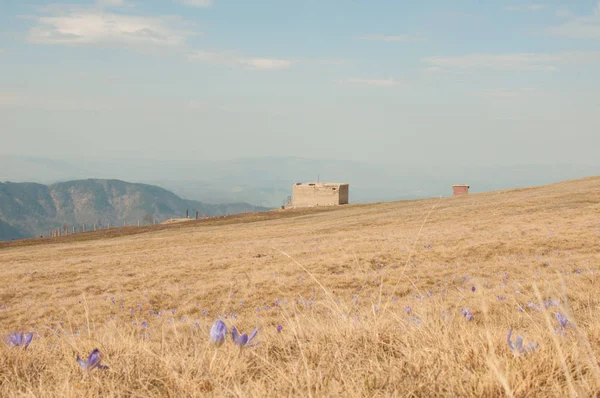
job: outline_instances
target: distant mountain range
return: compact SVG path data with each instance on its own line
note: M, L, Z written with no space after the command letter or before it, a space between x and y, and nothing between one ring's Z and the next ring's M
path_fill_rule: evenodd
M10 182L0 183L0 240L6 240L47 235L50 229L62 229L66 226L71 232L74 225L80 230L83 224L87 224L88 231L95 224L99 227L113 226L136 225L139 219L141 224L164 221L169 218L184 217L187 209L190 217L195 217L196 210L201 215L211 216L268 210L268 208L255 206L245 203L217 204L208 204L192 200L186 200L165 189L150 185L124 182L119 180L89 179L63 182L50 185L44 185L36 183L14 183Z
M452 195L451 184L471 184L471 193L539 185L600 174L600 163L593 165L561 163L556 162L547 164L461 165L458 158L455 164L402 164L402 159L398 158L398 164L380 164L338 159L318 159L288 156L253 157L216 161L201 160L145 159L134 158L84 159L66 158L62 160L20 156L0 155L0 181L33 181L46 184L84 178L103 178L108 177L159 186L186 198L198 200L208 204L247 202L271 208L280 206L290 193L293 183L315 181L346 182L350 184L350 203L359 203L411 199Z

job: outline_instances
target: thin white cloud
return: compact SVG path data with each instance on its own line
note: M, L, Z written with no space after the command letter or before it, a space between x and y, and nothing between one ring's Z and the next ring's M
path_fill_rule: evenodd
M155 17L128 15L105 11L103 8L70 6L55 6L44 8L46 15L34 17L35 25L29 30L28 39L32 43L51 44L80 45L104 45L126 47L144 46L175 47L184 46L186 38L195 34L182 28L188 26L187 22L178 17L159 16ZM126 4L122 1L110 0L103 0L104 5L109 3L113 6Z
M210 64L240 67L248 69L263 70L276 70L287 69L293 66L294 61L288 59L284 59L257 57L252 57L242 56L226 52L215 52L197 51L192 53L188 56L189 60Z
M172 0L178 3L187 6L201 8L208 8L212 6L214 1L210 0Z
M239 58L235 60L239 64L248 67L252 69L273 70L282 69L286 69L291 67L293 63L291 60L280 59L258 58Z
M515 5L505 6L504 9L508 11L525 11L534 12L542 10L548 7L548 5L546 4L530 4L528 5Z
M563 17L570 18L560 25L548 29L547 33L551 35L571 38L586 39L600 39L600 1L589 16L574 16L563 13Z
M581 51L579 52L547 53L517 53L495 54L472 54L456 56L443 56L429 57L422 59L423 62L434 67L450 69L486 69L500 71L557 71L561 65L572 64L600 63L600 52L589 52Z
M536 90L532 88L520 88L514 89L500 88L495 89L491 89L485 90L476 94L478 96L490 98L512 98L519 97L531 94L536 92Z
M424 41L424 39L416 36L408 35L394 35L372 34L367 34L369 35L358 36L357 39L362 40L378 41L391 42L417 42Z
M393 79L376 79L354 78L348 78L346 79L338 80L337 82L338 84L351 85L355 84L360 85L366 85L380 87L392 87L401 85L400 81Z

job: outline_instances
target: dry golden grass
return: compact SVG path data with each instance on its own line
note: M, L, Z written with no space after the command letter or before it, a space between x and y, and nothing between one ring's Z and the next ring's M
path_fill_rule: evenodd
M0 345L0 396L129 396L133 397L244 396L558 396L600 396L600 271L600 176L541 187L448 198L272 213L141 228L127 228L49 240L36 240L6 244L0 249L0 335L20 330L38 333L28 350ZM230 342L217 349L208 343L209 328L218 317L248 333L257 326L259 346L240 351ZM511 327L527 341L540 343L534 353L516 357L509 349L505 337ZM98 346L109 369L82 372L74 358L85 355ZM570 324L562 334L556 334L555 312L567 315ZM559 300L561 304L545 309L542 300ZM474 318L469 322L460 312L468 307Z

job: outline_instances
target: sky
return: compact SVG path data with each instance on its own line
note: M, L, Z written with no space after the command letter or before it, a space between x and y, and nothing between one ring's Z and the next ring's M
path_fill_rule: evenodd
M600 1L510 1L290 0L108 0L69 2L0 0L0 154L66 159L91 157L96 159L137 158L161 161L225 160L242 157L291 156L353 160L381 164L416 165L487 165L574 163L600 166Z

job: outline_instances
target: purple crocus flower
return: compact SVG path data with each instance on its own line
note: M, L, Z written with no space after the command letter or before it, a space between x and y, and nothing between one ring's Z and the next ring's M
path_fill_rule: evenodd
M95 368L102 369L108 369L108 366L101 364L101 356L99 351L96 347L90 354L86 361L82 360L78 355L76 359L79 364L83 370L91 370Z
M557 312L555 315L555 317L561 327L562 328L563 328L567 327L568 323L568 318L564 315L561 314Z
M461 308L461 313L464 315L467 320L467 321L471 321L473 317L473 315L472 314L468 308L463 308L462 310Z
M15 332L7 336L8 344L10 346L24 347L25 348L29 346L29 345L32 341L34 334L32 333L21 333Z
M232 326L232 340L233 340L235 344L239 345L241 347L247 346L251 347L257 344L249 344L255 337L258 332L258 329L255 329L249 337L246 333L239 335L239 334L235 326Z
M538 343L530 343L523 347L523 339L521 335L517 335L514 344L511 339L512 333L512 328L510 328L507 337L507 342L510 349L514 354L521 355L535 351L538 347Z
M277 325L277 332L280 333L281 333L282 329L283 329L282 325L278 324L280 325Z
M227 327L223 321L217 320L211 328L210 333L210 341L217 346L221 346L225 341L227 333Z
M552 306L558 306L560 305L560 301L556 300L548 300L543 302L545 308L548 308Z

